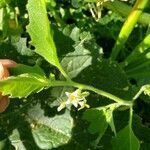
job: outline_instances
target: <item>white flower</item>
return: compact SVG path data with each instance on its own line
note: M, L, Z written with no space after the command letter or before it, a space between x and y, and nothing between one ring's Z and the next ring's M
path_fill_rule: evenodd
M60 111L69 105L72 105L77 108L79 106L81 107L77 110L80 110L86 107L88 108L91 107L87 104L85 103L87 102L85 98L86 97L90 94L88 92L84 92L82 93L80 89L77 89L77 90L71 93L67 92L65 92L66 96L68 97L67 101L61 103L59 107L58 106L57 110Z
M66 107L66 103L64 102L63 101L57 109L57 111L60 111Z
M83 101L79 102L80 107L81 106L78 110L80 110L86 107L87 108L91 107L87 104L86 105L86 100Z

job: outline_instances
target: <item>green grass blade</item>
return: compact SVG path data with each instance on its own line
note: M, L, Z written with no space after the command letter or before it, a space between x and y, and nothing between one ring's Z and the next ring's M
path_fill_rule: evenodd
M141 14L148 1L149 0L137 0L135 4L123 26L120 32L117 40L113 49L112 50L111 56L111 60L115 60L123 47L128 38L132 31L134 27L137 22L137 21Z

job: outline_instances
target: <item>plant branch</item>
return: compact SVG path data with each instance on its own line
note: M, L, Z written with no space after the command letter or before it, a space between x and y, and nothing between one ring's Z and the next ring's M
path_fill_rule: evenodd
M141 95L143 91L143 86L133 98L133 102L134 101Z
M91 86L78 83L71 81L50 81L50 85L53 86L71 86L82 89L91 91L96 93L100 95L108 98L115 101L115 102L119 103L123 105L130 106L132 105L132 102L128 100L124 100L110 93L106 92L102 90L100 90L96 88Z

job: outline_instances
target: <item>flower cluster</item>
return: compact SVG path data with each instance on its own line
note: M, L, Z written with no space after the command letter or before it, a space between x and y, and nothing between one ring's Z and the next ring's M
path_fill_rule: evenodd
M80 88L79 90L78 88L77 90L71 93L67 92L65 92L65 93L68 98L66 101L62 102L58 108L56 109L59 111L60 111L66 107L70 105L72 105L77 108L78 107L79 107L78 110L80 110L86 107L87 108L91 107L87 104L85 103L87 102L85 98L86 97L89 95L89 92L81 92Z

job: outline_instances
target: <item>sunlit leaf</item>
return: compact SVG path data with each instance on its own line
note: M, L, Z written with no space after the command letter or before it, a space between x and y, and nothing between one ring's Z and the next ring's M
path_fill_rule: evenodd
M20 150L26 150L26 148L24 144L25 144L24 141L21 140L20 137L19 131L16 129L14 130L13 131L13 132L11 136L9 138L10 142L11 140L11 145L12 145L16 148Z
M28 113L29 118L29 122L33 122L32 126L32 133L35 141L39 148L44 149L50 149L55 148L61 145L66 144L68 143L71 138L71 131L73 126L73 122L72 118L69 113L70 112L66 112L62 115L56 115L52 117L45 116L44 114L44 110L41 109L39 104L30 109Z
M33 73L38 74L42 76L45 76L45 74L43 70L38 66L37 65L33 66L29 66L22 64L18 64L16 67L12 68L11 69L11 74L16 75L18 75L28 73Z
M114 112L115 107L111 106L113 107L107 108L109 109L104 109L104 113L106 118L107 123L110 125L111 129L114 133L116 136L116 131L114 123L113 114L113 110Z
M80 44L76 46L76 50L73 52L67 54L65 58L64 57L61 63L64 68L71 78L73 78L77 76L83 69L90 65L91 65L92 57L89 55L91 55L89 51L86 49Z
M48 86L48 80L44 77L37 74L24 74L14 77L9 77L8 79L0 81L0 91L1 91L3 95L9 95L11 97L17 97L21 98L22 97L26 97L32 93L33 92L37 92L41 91L44 87Z
M56 50L55 44L53 40L52 32L50 27L50 23L48 19L47 14L45 0L29 0L28 3L27 8L29 15L29 24L27 28L27 30L29 33L31 37L31 43L35 48L35 52L42 56L50 63L58 67L59 67L59 63Z

